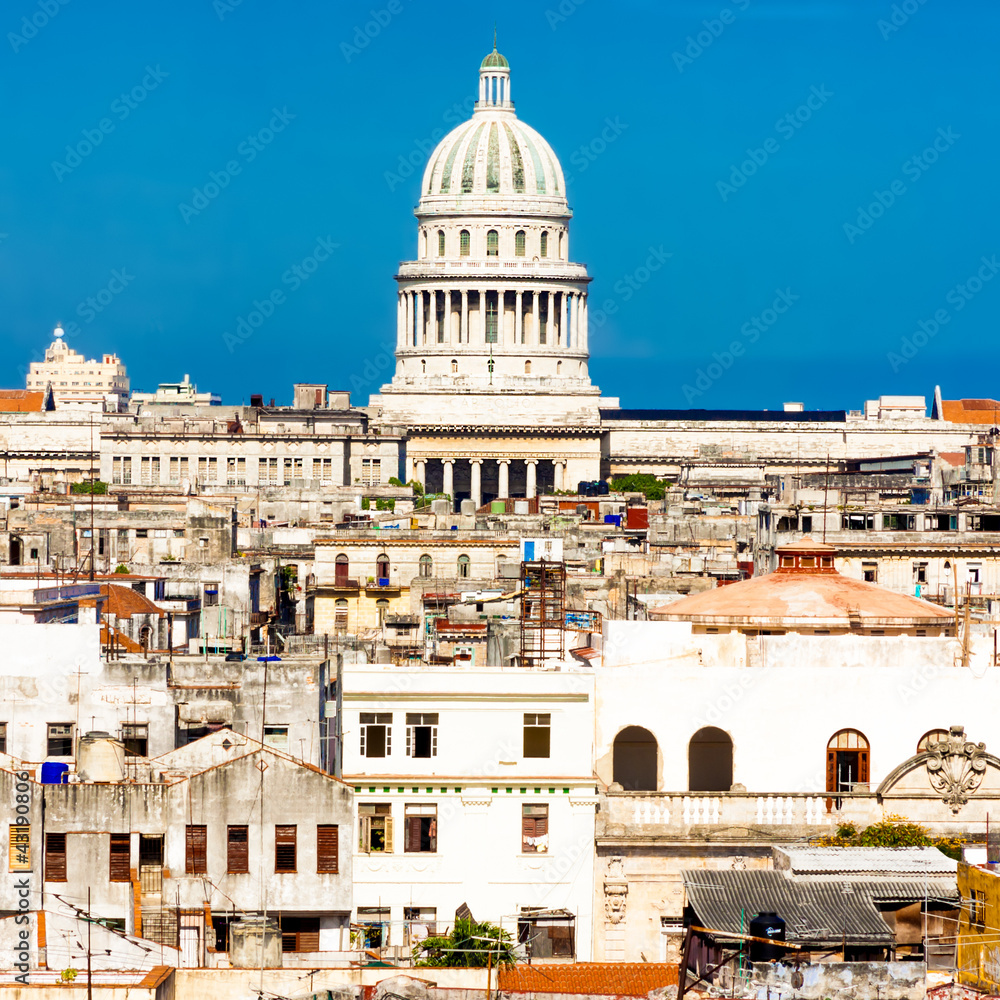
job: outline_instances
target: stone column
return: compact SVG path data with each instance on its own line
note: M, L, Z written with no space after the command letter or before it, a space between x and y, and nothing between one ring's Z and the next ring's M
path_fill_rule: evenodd
M482 503L481 480L481 471L482 459L473 459L470 461L471 473L471 496L477 509Z
M554 489L561 490L565 490L565 478L567 462L564 460L559 460L554 463Z
M404 329L404 344L408 347L413 346L413 310L411 293L407 290L403 295Z
M536 345L539 343L539 293L537 289L532 292L532 304L533 326L531 344Z
M498 473L499 487L498 491L500 499L505 499L509 497L509 470L510 460L498 460Z
M560 310L559 333L559 343L563 346L569 346L569 340L566 327L567 317L567 300L565 291L560 293Z
M446 334L446 343L450 344L454 344L452 310L453 312L453 293L451 289L445 291L445 312Z
M479 334L478 343L482 344L486 344L487 318L487 290L481 287L479 291L480 311Z
M416 298L416 346L422 346L425 342L425 337L426 333L424 313L424 294L422 290L418 290L415 294Z
M397 298L397 349L404 347L404 313L403 296L401 292Z
M418 459L414 461L415 471L415 479L422 484L426 491L426 460L422 459Z
M442 459L443 469L443 492L453 498L454 497L453 478L453 473L454 459Z
M514 336L515 345L520 344L523 338L523 318L522 314L523 302L523 291L517 290L515 294L515 313Z
M461 292L461 310L459 336L459 343L467 343L469 339L468 320L468 290L464 288Z
M587 295L581 296L582 318L582 339L584 350L589 350L589 318L588 299Z
M526 497L530 499L536 497L536 474L537 460L526 460Z

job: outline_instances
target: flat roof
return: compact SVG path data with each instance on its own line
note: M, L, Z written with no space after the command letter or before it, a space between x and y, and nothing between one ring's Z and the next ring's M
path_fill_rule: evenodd
M602 421L670 421L715 422L733 421L740 422L846 422L846 410L785 411L781 410L728 410L706 409L603 409L599 410Z

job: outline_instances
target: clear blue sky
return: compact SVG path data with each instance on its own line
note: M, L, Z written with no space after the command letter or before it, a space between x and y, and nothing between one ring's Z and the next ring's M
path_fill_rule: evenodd
M5 129L0 164L0 385L22 387L24 366L48 344L55 321L76 324L69 342L89 356L118 351L138 390L190 374L200 387L239 403L255 391L288 403L296 379L352 388L358 404L379 386L395 333L394 268L415 253L414 207L428 142L459 120L454 108L472 97L496 18L519 115L548 138L566 170L573 215L571 253L591 270L592 376L605 392L632 406L776 407L793 398L813 407L855 407L880 393L930 394L938 382L947 397L998 394L1000 283L982 261L1000 253L996 175L999 7L984 0L847 0L465 3L381 0L277 4L263 0L177 0L155 3L11 0L1 14ZM276 289L285 296L253 336L227 346L224 334ZM312 254L320 238L338 244L297 288L290 270ZM385 22L363 48L354 43L375 10ZM671 256L655 271L644 271L651 247ZM213 172L227 184L199 200ZM411 156L420 165L404 180L398 165ZM732 343L743 350L724 368Z

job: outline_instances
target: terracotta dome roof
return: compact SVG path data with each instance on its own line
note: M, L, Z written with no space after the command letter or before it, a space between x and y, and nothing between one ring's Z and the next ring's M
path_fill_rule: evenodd
M849 628L947 627L955 619L952 612L923 600L841 575L832 565L835 547L806 538L777 549L781 565L773 573L693 595L652 609L650 614L658 620L685 621L701 624L793 629L797 627L842 629ZM830 565L823 566L824 556Z

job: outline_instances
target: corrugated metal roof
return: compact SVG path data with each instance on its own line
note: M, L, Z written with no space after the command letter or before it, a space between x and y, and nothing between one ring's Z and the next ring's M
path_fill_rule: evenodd
M788 868L797 875L842 873L847 874L879 874L898 877L933 875L954 876L959 862L948 857L936 847L902 847L898 848L876 847L788 847L774 849L777 867Z
M775 912L786 921L786 940L819 946L833 945L841 941L845 933L849 944L892 945L894 934L878 913L873 900L897 902L917 901L925 896L925 882L882 879L848 880L852 891L848 895L842 891L845 880L821 879L794 879L784 872L770 870L682 871L687 898L701 926L735 934L746 932L750 919L760 912ZM932 898L952 898L956 896L954 882L930 880L926 882L926 894Z

